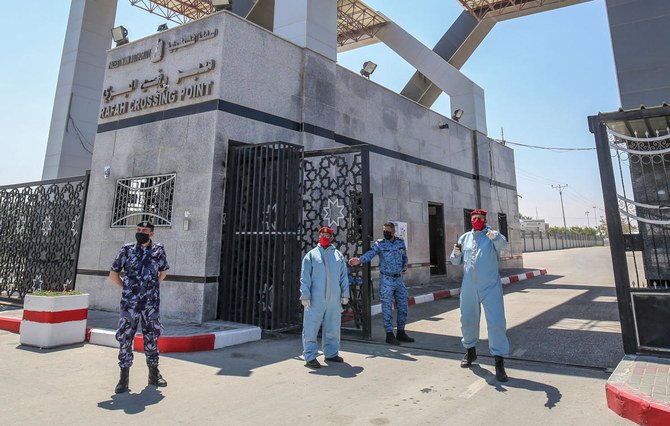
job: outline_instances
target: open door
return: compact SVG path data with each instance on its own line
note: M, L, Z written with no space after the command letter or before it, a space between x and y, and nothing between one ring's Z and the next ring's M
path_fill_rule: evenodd
M446 271L445 229L444 226L443 205L439 204L434 204L428 203L429 217L429 239L430 261L430 270L431 276L436 275L445 275Z

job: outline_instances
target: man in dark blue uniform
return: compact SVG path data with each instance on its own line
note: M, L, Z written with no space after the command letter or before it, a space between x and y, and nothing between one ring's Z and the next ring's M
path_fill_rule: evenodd
M133 362L133 342L141 318L144 343L144 350L149 371L148 384L162 387L167 386L158 369L159 357L157 343L162 330L159 311L160 300L159 285L166 277L169 266L163 246L150 240L154 233L154 225L147 220L137 224L136 235L136 243L125 244L118 253L111 267L109 277L122 291L119 325L116 335L120 348L118 359L121 370L119 382L115 389L116 394L128 391L129 377L129 369ZM119 274L122 271L126 272L122 280Z
M409 337L404 330L406 322L408 305L408 293L403 281L402 275L406 272L408 264L407 249L403 240L395 237L395 226L392 222L388 222L383 225L383 232L384 238L376 241L370 250L358 258L352 258L349 262L349 266L355 266L361 263L370 262L375 256L379 255L380 287L380 295L384 325L386 333L386 343L393 345L400 345L399 341L408 342L414 342L414 339ZM397 307L397 335L393 334L392 311L392 304L395 299Z

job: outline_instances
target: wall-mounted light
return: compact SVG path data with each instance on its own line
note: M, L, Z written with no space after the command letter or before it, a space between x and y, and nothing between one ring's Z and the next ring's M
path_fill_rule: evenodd
M127 43L129 42L128 37L128 32L126 28L122 26L120 26L112 28L111 33L112 33L112 37L117 47Z
M168 29L168 27L166 23L162 23L164 24L160 24L157 29L158 32L164 31Z
M449 124L445 122L445 123L438 125L438 128L441 129L447 129L449 128Z
M465 112L461 109L457 109L453 112L452 119L457 122L458 122L463 115L464 113Z
M363 65L363 67L360 72L361 75L369 79L371 74L374 72L377 67L377 64L371 61L366 61Z
M103 175L105 179L109 178L109 177L111 173L111 167L109 166L104 166L103 171Z
M211 2L213 7L218 11L223 10L231 10L232 8L232 0L212 0Z

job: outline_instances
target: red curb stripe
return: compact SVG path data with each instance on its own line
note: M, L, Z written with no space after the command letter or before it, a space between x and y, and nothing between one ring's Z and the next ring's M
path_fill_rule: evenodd
M21 320L17 318L10 318L0 317L0 330L3 330L15 333L20 333L20 328Z
M452 297L451 296L451 290L443 290L434 292L433 293L434 300L435 300Z
M533 271L529 272L526 272L525 274L526 278L530 279L531 278L535 277L535 275Z
M46 323L51 324L67 322L86 320L88 309L83 309L72 310L53 312L23 310L23 320L41 323Z
M214 350L215 336L214 334L202 334L204 335L182 336L169 336L159 337L158 342L158 349L160 353L183 352L190 352ZM135 351L144 352L144 339L142 335L136 335L134 338L133 347Z
M632 394L609 383L605 385L607 403L608 407L618 415L639 424L652 425L665 425L670 424L670 404L660 404L646 400L638 396Z
M508 277L510 281L510 283L518 282L519 280L519 279L518 275L515 275Z
M416 304L416 301L414 297L410 297L408 300L408 306L411 306Z
M540 269L540 274L542 275L546 275L547 273L547 269Z

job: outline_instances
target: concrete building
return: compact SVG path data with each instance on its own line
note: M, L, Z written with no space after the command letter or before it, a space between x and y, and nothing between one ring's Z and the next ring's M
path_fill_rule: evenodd
M465 230L465 210L481 206L490 210L490 222L497 228L499 217L507 221L512 250L504 255L503 266L521 266L521 254L513 151L449 118L440 115L336 64L334 59L294 43L229 12L221 12L111 50L108 55L101 102L76 288L91 293L91 304L98 308L117 309L118 293L105 277L114 255L123 242L133 240L134 228L112 227L118 181L133 177L174 175L173 226L157 228L158 240L164 242L171 264L170 277L162 284L163 315L199 322L217 317L225 178L227 154L232 143L254 144L278 140L313 149L365 144L370 151L370 191L374 198L373 231L378 238L383 221L396 220L408 224L410 271L408 283L426 282L431 277L431 264L438 261L442 274L457 276L461 271L447 266L446 257L453 242ZM179 225L188 211L189 229Z
M606 0L607 11L611 35L621 106L625 109L634 109L644 105L648 107L660 105L665 102L670 102L670 51L670 33L667 28L670 17L670 8L666 0Z

